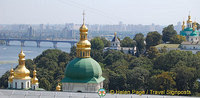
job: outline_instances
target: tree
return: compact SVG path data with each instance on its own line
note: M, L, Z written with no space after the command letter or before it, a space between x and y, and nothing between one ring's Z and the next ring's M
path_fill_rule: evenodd
M63 62L68 63L71 59L69 54L67 53L63 53L59 55L58 58L59 62Z
M92 51L91 49L91 54L90 54L92 58L99 62L103 62L103 50L99 50L93 49Z
M109 89L112 90L121 90L125 89L125 86L126 80L124 76L120 74L118 74L112 71L110 71L109 74L109 81L113 81L109 83Z
M40 82L39 87L46 89L44 90L50 90L51 89L51 85L49 81L44 78L41 78L39 82L39 84Z
M176 67L172 69L173 70L171 71L176 73L176 80L175 78L176 84L176 88L179 90L191 90L193 93L194 88L194 84L196 80L197 82L197 78L196 69L191 67L188 67L184 65L176 65Z
M105 47L110 47L110 43L111 44L109 40L108 41L105 37L101 37L102 42L103 40L104 46Z
M159 52L157 48L153 46L152 46L147 50L147 54L146 52L148 58L151 59L156 58L159 54Z
M127 84L129 85L129 89L140 90L145 90L146 89L146 85L148 85L145 83L149 82L147 80L149 79L149 75L150 75L149 71L145 69L138 67L136 67L132 70L128 71L126 77L127 75Z
M164 72L162 73L151 77L150 82L151 89L158 90L173 90L175 87L176 86L176 82L174 81L175 77L175 73L171 72Z
M173 25L169 25L163 29L162 34L162 39L165 43L169 41L170 41L170 40L173 36L177 34L178 33L174 30L174 26Z
M150 59L149 59L145 57L139 57L135 59L134 59L130 62L129 69L132 69L136 67L145 68L143 69L151 70L153 66L153 64Z
M186 40L185 36L178 35L174 35L170 40L170 43L173 44L180 44L184 41L186 41Z
M109 68L116 72L120 72L121 70L121 73L124 72L124 69L128 69L129 64L126 60L122 59L118 60L111 65L113 66L109 67ZM121 69L120 70L120 68L121 68Z
M134 47L136 44L136 42L132 39L130 37L126 37L122 40L121 40L120 44L121 42L121 47Z
M104 44L100 37L96 37L92 39L91 42L91 48L94 49L99 50L103 50L104 46Z
M169 52L165 54L161 54L160 56L155 59L154 64L154 69L158 69L168 71L172 68L180 61L186 62L190 62L193 56L192 52L186 51L174 50L173 50L169 51Z
M144 53L145 49L145 45L144 40L145 42L144 35L141 33L139 33L135 35L134 40L136 41L137 53L136 51L137 56L138 56Z
M75 45L71 47L70 50L70 55L72 59L76 57L76 46Z
M123 59L124 56L122 52L114 50L108 50L110 51L106 51L104 54L104 59L105 57L104 62L105 65L106 63L106 66L112 65L115 61L122 59Z
M147 49L151 46L155 46L161 43L162 41L162 36L156 31L152 32L150 32L147 34L146 41Z

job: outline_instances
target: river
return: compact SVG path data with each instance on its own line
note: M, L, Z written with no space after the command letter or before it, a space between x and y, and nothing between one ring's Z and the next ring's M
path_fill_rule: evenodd
M18 54L19 54L21 49L20 42L14 41L12 42L10 42L10 46L2 45L0 45L0 77L7 71L11 69L12 65L14 67L16 67L18 63ZM40 54L45 50L50 49L54 49L53 47L53 43L47 42L43 42L39 45L41 45L41 47L37 47L37 44L34 42L27 42L29 41L25 42L25 47L22 47L23 50L26 56L25 58L28 59L32 59L36 57ZM58 48L56 49L59 49L63 51L68 52L70 51L71 44L65 43L58 43L57 46Z

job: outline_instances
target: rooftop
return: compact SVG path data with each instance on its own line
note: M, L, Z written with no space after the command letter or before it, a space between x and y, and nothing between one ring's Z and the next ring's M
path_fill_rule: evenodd
M22 90L12 90L4 89L0 89L0 94L1 98L99 98L99 95L96 93L83 93L67 92L50 91L38 91ZM164 95L166 96L160 95L142 95L130 94L124 95L126 94L108 94L108 93L103 97L106 98L180 98L180 96L172 96ZM185 96L181 96L181 98L199 98L197 97L191 97Z
M160 44L154 47L158 48L162 48L164 47L169 48L179 48L180 44Z
M199 41L197 42L193 42L185 41L180 44L185 45L198 45L196 44L200 45Z

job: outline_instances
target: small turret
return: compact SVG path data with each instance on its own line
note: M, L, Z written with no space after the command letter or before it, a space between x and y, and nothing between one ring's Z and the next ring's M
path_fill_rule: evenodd
M39 86L38 80L36 74L37 76L36 72L37 72L34 68L33 74L33 78L31 80L32 85L32 89L35 90L35 89L40 87Z
M195 20L193 27L193 31L195 31L197 27L196 22Z
M61 91L61 87L59 83L58 84L56 87L56 91Z
M14 72L13 68L11 68L9 77L8 78L8 88L13 88L12 83L13 85Z
M182 30L186 29L185 28L185 21L183 21Z

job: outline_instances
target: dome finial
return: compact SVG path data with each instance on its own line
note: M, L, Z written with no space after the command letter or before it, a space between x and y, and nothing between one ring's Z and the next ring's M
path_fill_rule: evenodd
M189 13L187 23L192 23L190 12Z
M85 24L85 11L83 9L83 24Z

